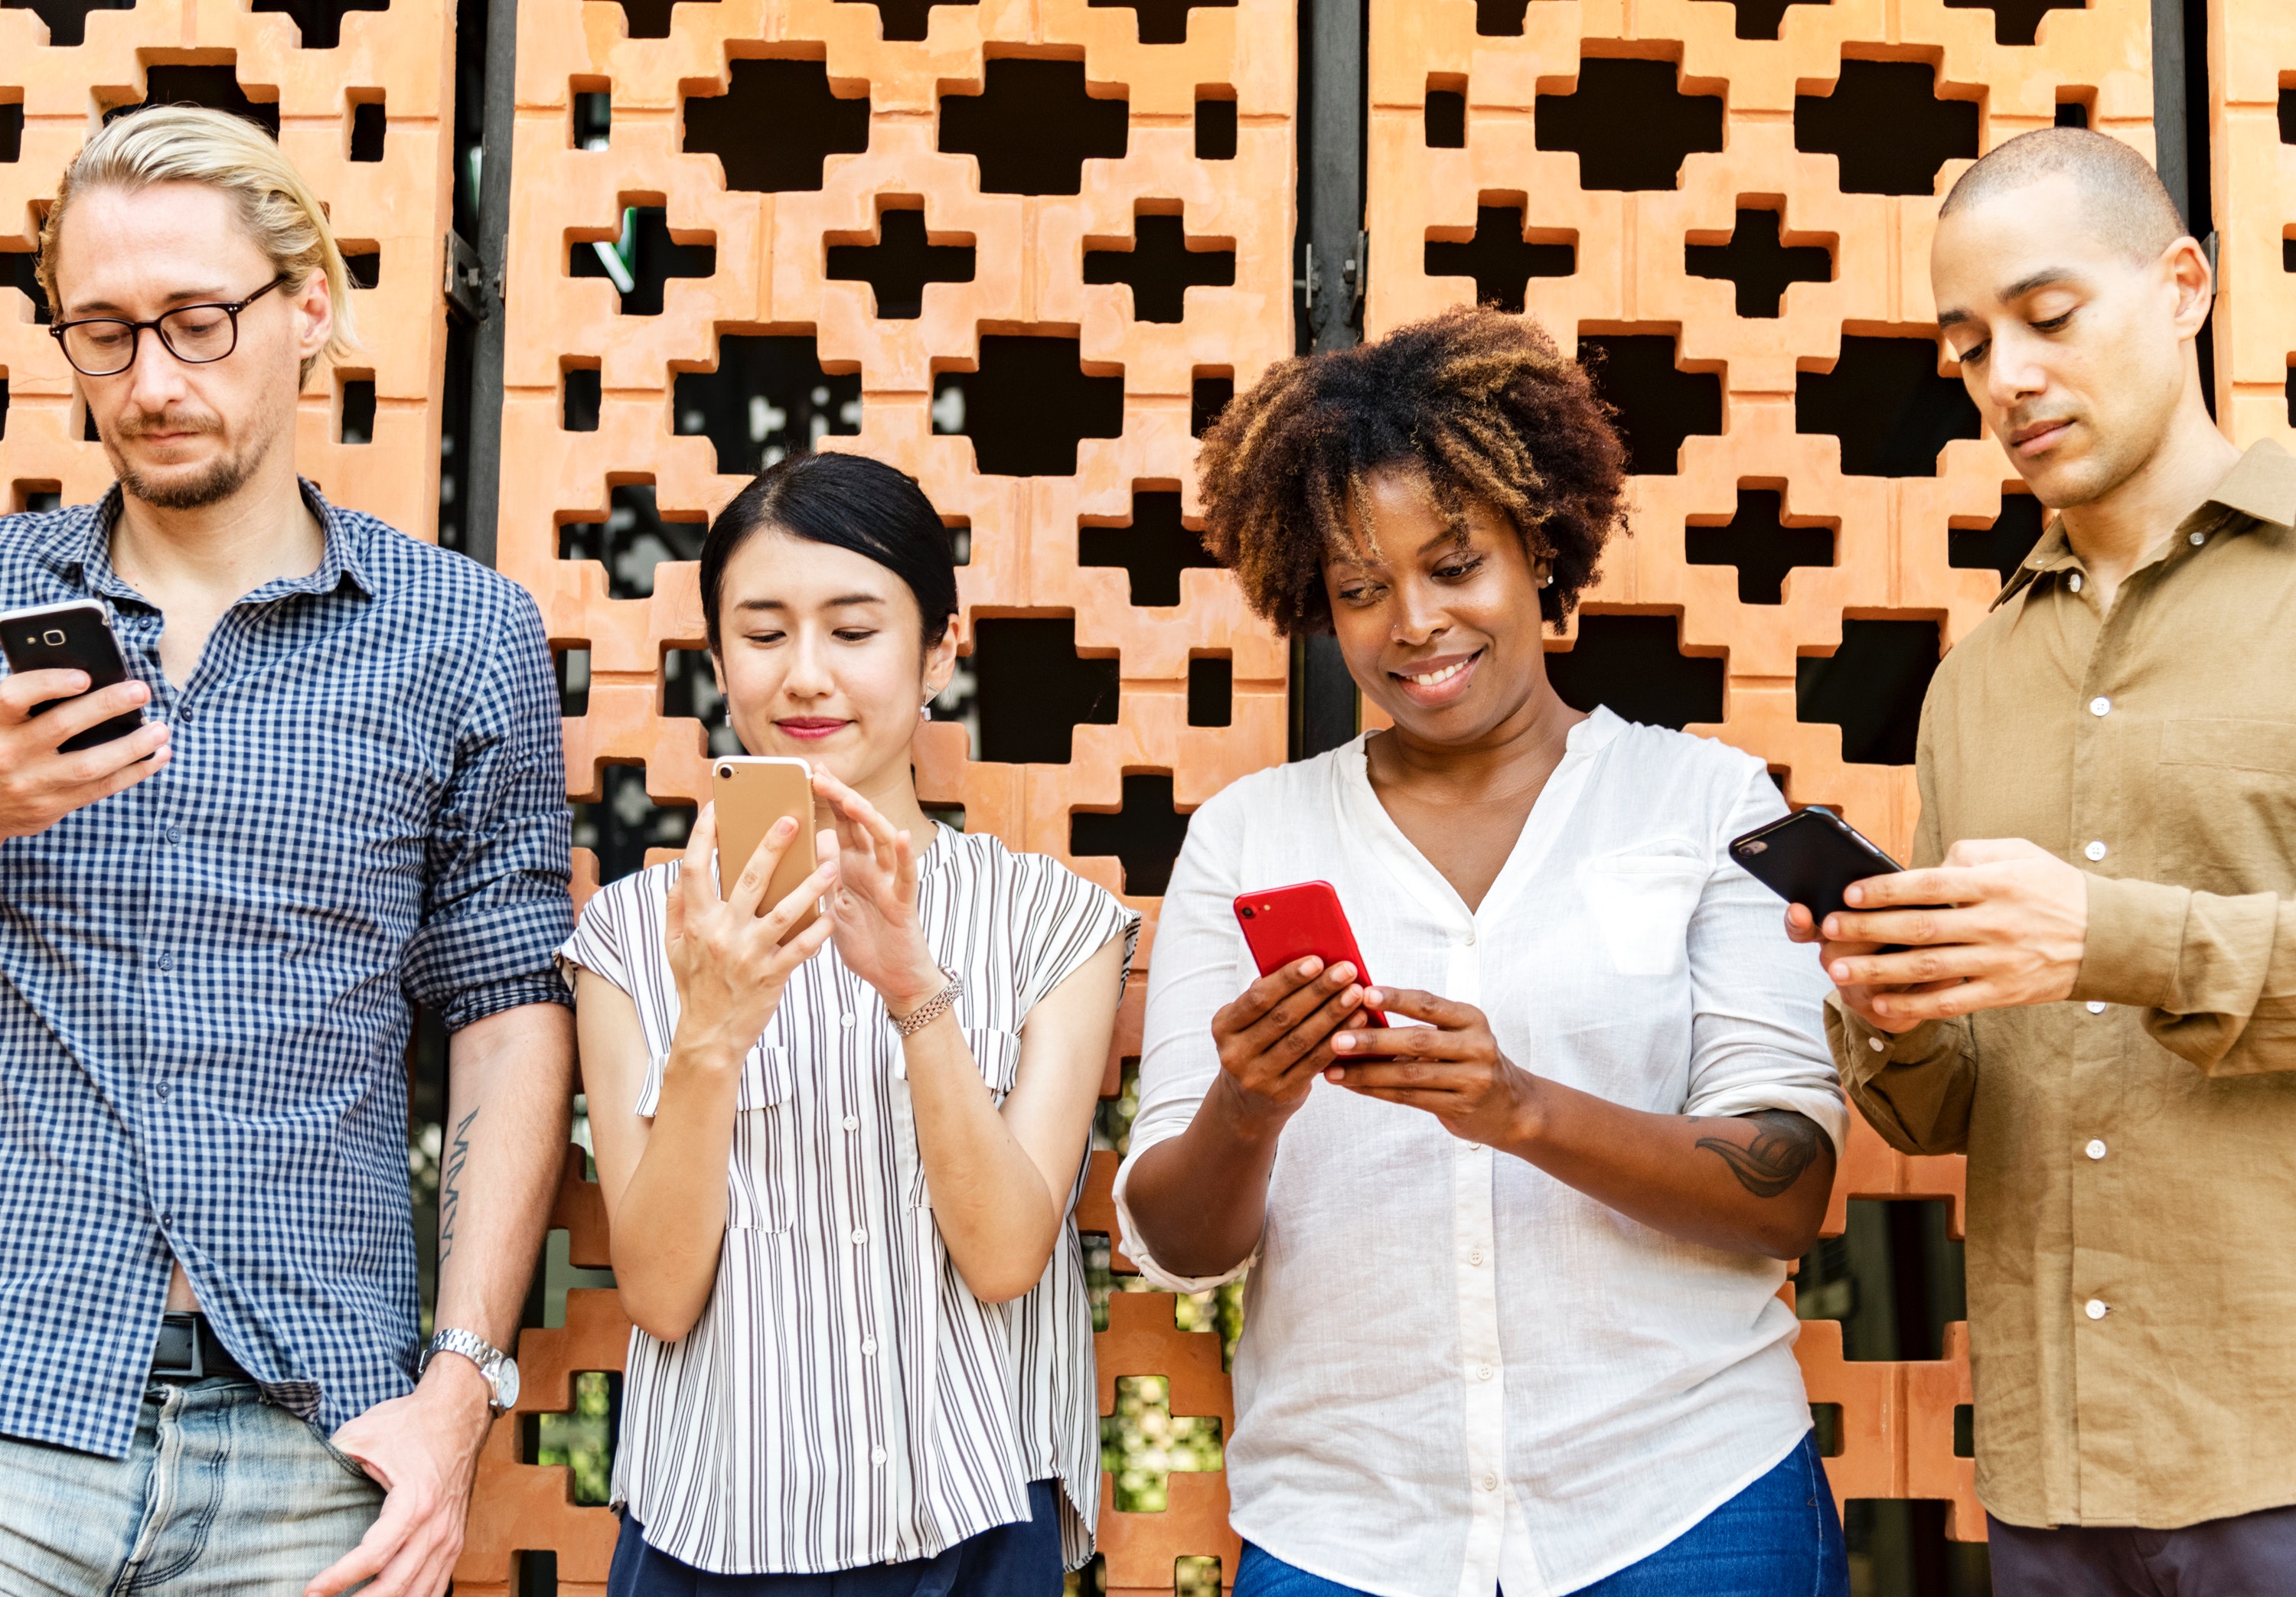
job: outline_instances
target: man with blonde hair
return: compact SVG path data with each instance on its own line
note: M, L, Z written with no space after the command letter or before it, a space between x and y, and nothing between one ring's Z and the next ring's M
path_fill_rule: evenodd
M1967 1153L1968 1282L1978 1495L1988 1512L1995 1589L2023 1597L2255 1597L2296 1590L2296 461L2268 440L2241 451L2218 430L2207 408L2196 351L2214 290L2210 261L2141 155L2087 130L2045 129L2009 141L1967 171L1943 204L1931 263L1940 325L1992 434L2054 520L1983 620L1940 665L1924 703L1917 761L1923 807L1911 871L1864 881L1821 929L1792 909L1790 930L1827 941L1830 1040L1846 1087L1874 1127L1906 1153Z
M432 1597L447 1585L488 1416L515 1399L511 1346L565 1142L572 1030L551 954L570 930L559 707L541 618L514 584L325 499L294 470L296 399L313 366L352 342L348 280L318 200L261 129L213 111L170 106L113 119L68 168L42 233L39 272L56 338L119 481L99 504L0 520L0 612L92 601L108 615L130 676L96 692L79 672L32 670L0 680L0 1591L29 1593ZM421 1339L405 1137L411 1003L439 1011L452 1037L436 1337ZM140 731L81 749L74 735L140 710Z

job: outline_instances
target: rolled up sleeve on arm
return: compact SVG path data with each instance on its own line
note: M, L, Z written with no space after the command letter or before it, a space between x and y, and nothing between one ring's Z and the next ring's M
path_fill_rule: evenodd
M1226 794L1196 811L1161 905L1152 955L1138 1085L1139 1104L1113 1192L1125 1252L1157 1289L1193 1294L1239 1278L1259 1257L1254 1253L1223 1274L1198 1278L1177 1275L1158 1265L1128 1207L1127 1193L1131 1173L1145 1151L1187 1130L1221 1069L1210 1028L1213 1015L1238 995L1250 961L1233 916L1232 898L1243 889L1239 876L1241 807Z
M1756 772L1712 841L1716 860L1687 931L1687 957L1694 996L1689 1091L1683 1112L1695 1116L1734 1116L1776 1109L1801 1114L1821 1126L1840 1153L1847 1134L1849 1119L1833 1066L1819 1039L1819 1009L1827 985L1814 950L1793 946L1784 938L1777 897L1729 859L1726 840L1783 815L1785 805L1765 773Z
M2226 897L2161 883L2087 875L2087 942L2072 997L2142 1008L2144 1028L2158 1043L2213 1077L2296 1069L2296 903L2267 892Z
M450 1032L512 1008L538 1003L571 1003L553 959L570 931L570 817L565 799L562 734L546 639L532 600L521 593L505 609L490 655L499 669L480 678L455 740L454 775L436 818L429 855L423 921L406 952L402 980L412 999L439 1012Z

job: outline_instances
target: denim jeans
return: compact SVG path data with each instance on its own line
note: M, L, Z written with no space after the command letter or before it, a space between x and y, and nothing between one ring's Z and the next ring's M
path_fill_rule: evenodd
M1841 1527L1812 1436L1808 1437L1779 1464L1660 1550L1583 1588L1576 1597L1849 1597L1849 1577ZM1247 1543L1234 1588L1234 1597L1367 1597L1355 1589L1300 1571Z
M182 1385L154 1382L147 1388L128 1455L116 1461L39 1443L0 1437L0 1590L12 1597L128 1597L129 1593L164 1593L169 1597L299 1597L307 1583L355 1546L377 1518L383 1490L306 1422L270 1403L243 1378L218 1378Z

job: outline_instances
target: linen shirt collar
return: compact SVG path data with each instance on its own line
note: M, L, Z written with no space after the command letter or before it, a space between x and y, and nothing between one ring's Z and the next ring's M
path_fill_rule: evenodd
M2257 522L2296 527L2296 458L2271 439L2259 439L2243 454L2202 504L2179 523L2179 530L2220 528L2226 532L2243 532ZM2052 517L2038 542L1988 609L1998 609L2014 598L2038 591L2041 577L2085 568L2070 545L2060 515ZM2144 567L2160 563L2179 553L2173 538Z
M265 602L299 594L320 595L334 594L348 581L363 597L373 598L377 591L362 559L360 528L324 499L316 486L299 477L297 483L305 503L322 525L324 545L322 559L313 572L302 577L273 579L243 597L241 602ZM53 552L52 563L60 575L78 577L88 592L111 600L148 606L148 602L120 577L111 558L111 535L123 505L123 490L115 482L100 502L81 538L62 542Z

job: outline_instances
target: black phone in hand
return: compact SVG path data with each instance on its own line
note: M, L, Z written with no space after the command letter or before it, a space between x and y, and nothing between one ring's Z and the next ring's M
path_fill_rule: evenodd
M125 659L102 605L90 600L20 610L0 614L0 648L12 674L45 670L78 670L89 676L92 692L129 679ZM127 736L144 725L144 714L140 708L106 720L62 741L61 752L75 752ZM33 708L35 717L68 700L53 700Z
M1734 839L1727 847L1734 861L1789 903L1803 905L1821 926L1826 916L1846 908L1843 893L1852 882L1901 871L1897 862L1832 811L1813 805Z

